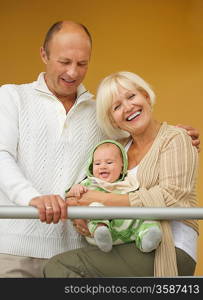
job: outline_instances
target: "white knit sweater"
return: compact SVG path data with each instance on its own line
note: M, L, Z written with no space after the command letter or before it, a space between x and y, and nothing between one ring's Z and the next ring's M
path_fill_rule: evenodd
M48 89L44 80L44 75L42 72L37 81L29 84L15 85L5 85L0 88L0 205L27 205L32 198L44 194L59 194L64 197L64 191L74 183L80 182L84 178L87 158L92 147L102 139L106 138L96 126L95 103L91 94L84 89L82 84L78 89L78 96L76 102L67 115L63 105ZM0 219L0 253L43 258L48 258L62 252L83 246L85 242L82 237L77 234L70 222L54 224L44 224L38 220Z

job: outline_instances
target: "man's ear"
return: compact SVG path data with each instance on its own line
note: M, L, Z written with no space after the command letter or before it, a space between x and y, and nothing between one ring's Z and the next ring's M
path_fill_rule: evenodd
M47 64L47 60L48 60L47 54L44 48L42 46L40 49L40 54L42 61L46 64Z

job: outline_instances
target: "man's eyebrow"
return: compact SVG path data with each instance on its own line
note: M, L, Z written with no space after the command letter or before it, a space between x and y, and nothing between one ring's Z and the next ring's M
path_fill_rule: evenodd
M63 57L59 57L58 60L61 60L66 62L70 62L72 60L69 58ZM87 59L82 59L84 60L79 60L78 63L88 63L89 60Z
M70 61L71 59L64 57L59 57L59 61L60 60Z

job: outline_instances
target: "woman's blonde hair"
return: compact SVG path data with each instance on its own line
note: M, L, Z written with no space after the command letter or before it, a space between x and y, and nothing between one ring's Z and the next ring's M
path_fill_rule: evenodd
M112 139L118 139L123 138L129 136L129 133L122 130L115 126L112 117L111 112L111 108L114 97L118 94L118 87L120 86L126 89L131 90L137 89L142 92L146 93L148 94L150 101L152 107L155 102L155 94L148 83L144 81L141 77L136 74L125 71L114 73L104 78L101 82L97 90L96 100L97 114L97 121L102 130Z

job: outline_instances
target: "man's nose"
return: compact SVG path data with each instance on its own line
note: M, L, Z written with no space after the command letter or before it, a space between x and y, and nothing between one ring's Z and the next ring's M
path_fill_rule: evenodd
M77 66L75 65L71 65L70 67L69 65L66 71L66 72L72 79L76 79L78 73L77 68Z

